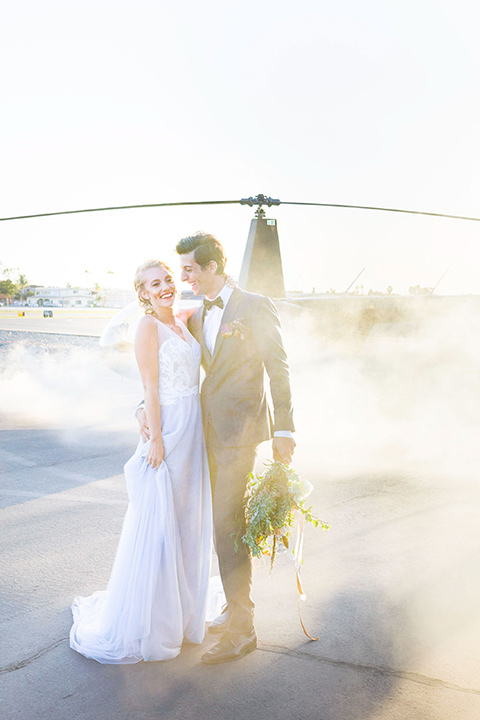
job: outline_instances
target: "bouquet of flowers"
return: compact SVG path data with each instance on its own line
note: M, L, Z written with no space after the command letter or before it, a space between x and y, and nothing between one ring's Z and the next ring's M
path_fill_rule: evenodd
M278 542L282 543L284 547L288 548L296 511L300 512L306 521L326 531L330 526L313 515L310 507L305 507L305 500L313 488L310 482L303 479L291 468L279 462L268 462L266 471L262 475L254 476L251 472L247 490L245 508L245 516L246 530L241 539L250 549L251 554L256 558L265 554L271 557L271 570L274 562Z

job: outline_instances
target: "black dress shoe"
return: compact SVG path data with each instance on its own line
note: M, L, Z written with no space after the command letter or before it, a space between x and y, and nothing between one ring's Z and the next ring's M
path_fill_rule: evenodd
M214 620L210 624L208 628L210 632L215 633L220 633L224 632L227 628L228 623L230 616L228 605L226 605L223 609L221 614Z
M257 648L257 638L254 628L248 633L237 633L225 632L218 643L202 656L201 661L206 664L216 664L228 662L236 660L253 651Z

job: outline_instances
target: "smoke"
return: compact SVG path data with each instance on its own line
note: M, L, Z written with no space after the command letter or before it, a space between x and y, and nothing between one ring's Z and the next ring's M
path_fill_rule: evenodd
M312 530L306 536L304 577L308 599L307 610L317 603L317 615L306 615L311 627L321 625L322 653L331 658L357 657L367 664L379 663L447 679L465 687L478 686L478 650L473 639L478 636L480 585L477 569L480 534L478 526L480 447L480 314L467 307L452 307L450 312L420 315L390 323L375 323L366 333L358 333L354 326L333 336L322 332L325 323L312 312L281 313L292 376L296 425L294 467L315 485L310 500L317 515L332 525L327 534Z
M418 471L428 467L445 473L458 466L460 454L463 467L475 458L480 436L478 401L480 389L480 314L457 308L450 314L377 324L363 334L354 329L332 339L319 332L319 320L312 311L290 313L282 320L291 369L297 430L298 458L303 453L326 471L335 474L389 470Z
M426 467L447 473L458 465L459 457L464 467L474 460L480 437L478 400L480 388L480 313L470 306L454 307L451 313L418 315L395 322L380 322L365 331L359 331L360 322L352 322L351 311L343 320L336 310L334 334L325 319L324 304L316 310L281 307L283 332L291 370L295 412L297 450L296 462L332 475L389 470L418 471ZM69 338L63 345L18 341L4 346L0 354L0 400L3 413L22 416L50 427L69 428L95 427L109 429L132 427L133 411L143 393L140 381L112 371L112 357L102 357L97 341L92 338L85 347L79 346L80 339ZM133 355L116 353L121 367L134 366Z
M57 347L49 343L36 343L14 342L4 348L0 357L0 406L4 414L22 418L49 428L58 428L66 433L79 432L83 429L95 428L100 431L121 430L137 425L132 413L142 394L140 382L113 373L103 362L97 340L92 340L88 347L78 347L72 337L67 345Z

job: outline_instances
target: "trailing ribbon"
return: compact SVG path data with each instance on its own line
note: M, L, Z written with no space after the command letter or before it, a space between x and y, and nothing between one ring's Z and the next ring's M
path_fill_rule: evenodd
M305 602L306 598L300 575L300 571L303 557L303 549L304 529L305 523L303 514L300 513L298 520L296 542L292 554L295 566L296 576L297 598L297 606L300 623L305 635L312 641L318 641L320 636L313 637L308 633L302 619L300 607L300 599Z

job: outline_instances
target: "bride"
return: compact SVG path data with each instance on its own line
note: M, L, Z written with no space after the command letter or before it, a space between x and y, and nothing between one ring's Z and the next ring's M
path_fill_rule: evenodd
M182 642L201 643L204 636L212 540L211 495L199 397L200 346L173 312L176 290L171 271L163 262L152 260L138 267L135 279L135 288L145 313L139 324L135 340L135 352L144 387L146 412L151 437L146 443L142 438L134 455L124 466L129 503L107 589L87 597L76 597L72 607L74 622L70 634L70 645L74 650L101 663L130 663L171 659L180 653Z

